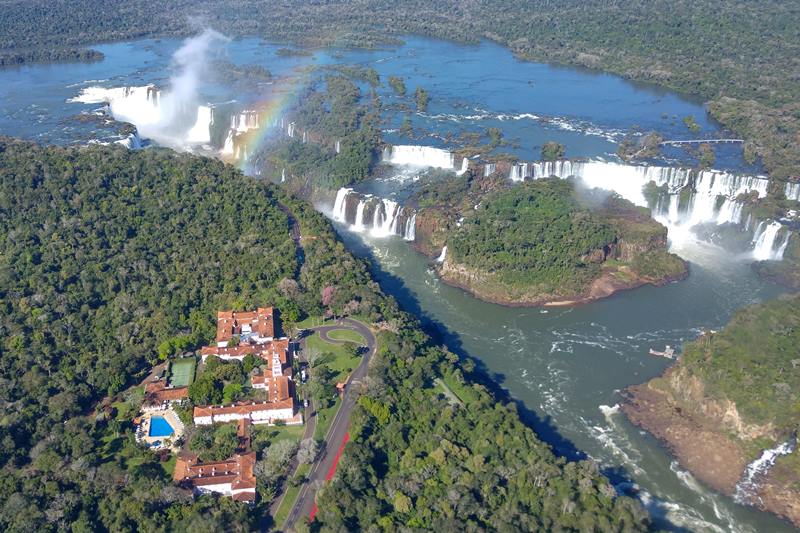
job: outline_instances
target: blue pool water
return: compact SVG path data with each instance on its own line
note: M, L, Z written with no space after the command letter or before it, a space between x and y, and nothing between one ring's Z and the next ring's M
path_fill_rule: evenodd
M168 437L174 435L174 430L164 417L152 417L150 424L149 437Z

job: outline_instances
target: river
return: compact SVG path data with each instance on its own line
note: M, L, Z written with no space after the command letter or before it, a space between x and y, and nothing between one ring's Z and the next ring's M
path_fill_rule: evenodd
M510 308L485 303L438 281L430 262L397 237L378 239L337 226L351 251L370 259L382 288L441 335L454 352L473 359L521 404L539 433L560 452L571 457L587 455L596 459L616 482L632 482L661 527L699 531L792 531L788 524L700 487L650 436L631 426L618 411L619 390L661 374L668 362L647 354L649 348L680 344L696 336L702 328L720 329L740 307L776 296L780 289L753 276L747 260L689 238L675 241L674 251L691 262L690 278L661 288L644 287L581 307L549 310ZM461 133L483 133L488 126L500 128L509 144L497 150L528 159L537 159L539 146L547 140L564 143L568 156L613 159L621 137L655 129L668 138L680 139L725 136L696 101L653 87L631 83L614 76L517 60L508 50L488 42L473 47L410 36L405 44L376 50L324 50L305 57L279 54L280 45L249 38L225 43L215 57L240 65L262 65L277 78L293 80L283 94L299 91L302 69L310 65L358 64L375 68L384 80L390 75L403 76L410 91L421 85L432 95L429 108L424 114L405 111L389 87L378 89L387 106L384 116L384 136L389 142L454 147ZM71 65L38 65L0 71L0 133L44 142L66 144L118 140L114 124L104 119L97 103L68 102L87 88L171 83L178 69L171 58L182 42L169 39L98 45L107 58L99 63ZM238 92L223 81L200 77L193 97L198 103L236 105L243 109L268 99L275 86L271 81ZM744 164L737 146L724 146L717 150L717 165L728 170L755 173L759 170ZM692 156L672 149L661 163L692 163ZM416 138L406 140L396 131L406 116L411 120ZM693 115L701 129L691 134L680 119ZM380 190L392 192L392 178L381 181Z

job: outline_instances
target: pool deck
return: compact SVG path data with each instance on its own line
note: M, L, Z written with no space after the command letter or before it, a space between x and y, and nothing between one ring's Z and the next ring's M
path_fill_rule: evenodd
M174 411L168 408L168 409L155 410L147 412L141 416L141 422L136 431L136 440L154 449L162 449L171 448L176 451L177 449L174 445L175 441L183 435L184 431L184 425ZM175 432L170 436L150 436L151 417L163 417Z

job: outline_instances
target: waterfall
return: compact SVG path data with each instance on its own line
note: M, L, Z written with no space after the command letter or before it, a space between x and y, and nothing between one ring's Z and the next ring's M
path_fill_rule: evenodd
M638 206L647 207L649 202L644 193L644 188L649 182L665 190L660 194L653 210L653 216L670 225L691 228L700 224L742 224L744 203L738 199L743 195L752 193L762 199L768 194L769 180L762 176L740 176L716 170L699 171L685 168L632 165L600 161L576 161L562 160L528 163L516 163L510 168L509 179L516 181L544 178L552 176L562 178L577 177L590 187L613 191ZM788 231L779 247L774 246L781 230L780 223L774 222L768 226L762 226L753 239L754 250L753 255L758 259L780 259L788 239ZM748 228L753 221L748 214ZM787 193L791 191L787 184Z
M468 160L465 156L462 160L461 168L455 173L459 176L460 176L467 172L469 164Z
M295 127L295 123L293 122L292 122L288 125L287 130L287 134L290 138L294 138Z
M114 142L123 146L130 150L138 150L142 148L142 142L140 138L137 130L132 133L125 138Z
M194 124L187 134L186 142L192 144L207 144L211 142L210 130L212 122L212 109L208 106L201 106L203 105L197 107L197 116Z
M303 131L302 138L302 143L307 143L307 132L305 131Z
M339 140L337 140L335 144L335 150L336 154L340 154L341 152L341 141Z
M492 175L496 170L496 165L493 163L487 163L484 167L484 177L488 177Z
M442 263L445 261L447 249L447 248L446 244L442 249L440 254L437 258L435 262Z
M437 148L425 146L405 145L398 145L396 146L388 146L384 149L382 160L387 163L418 167L428 167L455 170L454 155L449 151ZM465 168L464 162L462 162L462 169Z
M360 232L365 229L364 220L364 212L366 201L362 199L357 205L355 220L353 225L351 229L354 231Z
M779 456L786 455L793 452L796 446L796 435L789 440L772 449L764 450L759 458L755 460L747 466L742 478L736 486L734 494L734 499L737 503L744 504L750 503L757 494L759 479L766 475L775 463Z
M796 201L800 201L800 183L786 183L785 188L785 195L787 199Z
M230 156L234 155L234 130L230 129L224 142L221 154L225 155L230 155Z
M281 183L285 182L286 178L286 169L284 168L282 168L281 177Z
M337 191L337 195L335 199L332 213L333 219L339 222L346 222L346 198L353 190L349 188L341 188Z
M788 231L781 244L776 248L775 243L780 232L784 226L779 222L773 221L767 224L760 222L757 227L753 239L754 249L752 253L754 259L759 260L778 260L782 259L784 250L788 244L789 236Z
M348 188L340 188L337 193L331 213L331 217L335 220L349 225L352 231L363 232L369 229L369 234L375 237L400 236L412 242L415 238L415 224L416 214L412 209L403 207L395 201L389 199L379 198L369 195L363 195ZM355 204L355 212L351 209Z
M382 199L375 209L375 216L373 222L373 226L370 232L372 236L381 237L385 237L391 235L396 235L398 211L400 207L396 202L386 199Z
M260 129L258 111L246 110L231 116L231 129L238 133L244 133L253 129Z
M407 241L415 241L415 231L416 213L414 213L409 217L407 218L404 231L403 238Z

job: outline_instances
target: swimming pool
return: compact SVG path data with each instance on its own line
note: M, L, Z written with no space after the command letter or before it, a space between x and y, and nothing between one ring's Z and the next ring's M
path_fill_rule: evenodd
M164 417L156 416L150 418L149 437L168 437L174 435L174 430Z

